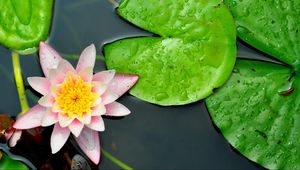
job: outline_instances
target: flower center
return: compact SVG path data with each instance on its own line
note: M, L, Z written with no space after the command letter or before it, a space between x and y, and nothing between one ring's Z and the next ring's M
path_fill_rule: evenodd
M56 92L57 97L55 99L57 106L61 111L62 109L62 113L70 118L71 118L75 116L82 118L83 114L88 114L92 111L91 108L95 106L96 106L96 102L97 94L93 92L92 91L93 85L90 83L84 81L80 76L72 74L67 74L67 76L64 81L58 88Z

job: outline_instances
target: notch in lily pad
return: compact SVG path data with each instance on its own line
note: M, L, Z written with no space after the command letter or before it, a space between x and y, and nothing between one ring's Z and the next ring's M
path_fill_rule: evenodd
M300 152L300 114L300 99L300 77L299 73L300 59L300 35L297 30L300 30L300 0L276 1L246 0L241 1L235 0L224 0L224 2L232 12L237 28L238 36L244 41L259 50L272 56L284 63L278 64L238 59L235 69L240 71L233 73L227 83L213 95L206 99L206 103L209 111L214 122L231 145L232 145L242 154L251 160L269 169L300 169L300 157L298 153Z

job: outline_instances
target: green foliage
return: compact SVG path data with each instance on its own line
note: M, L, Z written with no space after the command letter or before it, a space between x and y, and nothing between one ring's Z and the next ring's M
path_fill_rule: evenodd
M236 0L225 0L224 2L230 9L236 21L238 36L243 40L258 49L273 56L291 66L286 66L254 61L238 61L234 72L229 80L218 92L207 99L206 103L214 122L220 129L227 140L240 152L249 158L265 167L272 169L300 169L300 144L299 140L300 136L300 77L299 73L300 47L300 0L290 0L286 1L278 0L273 1L249 0L238 1Z
M123 0L117 10L120 16L137 26L154 33L160 35L160 37L148 37L124 39L105 46L105 58L108 69L115 69L119 72L126 73L138 74L140 77L139 81L130 93L135 96L149 102L161 105L181 105L197 101L206 97L213 93L213 89L219 87L226 81L230 74L234 65L236 56L236 34L234 24L232 17L227 9L220 0L198 0L182 1L166 0L162 1L152 0Z
M3 170L29 170L29 168L27 166L20 162L12 159L5 154L1 153L2 155L0 162L0 169Z
M254 47L277 58L282 61L299 69L300 59L300 0L278 0L272 1L268 0L264 1L260 0L245 0L241 1L233 0L224 0L224 2L229 8L234 16L237 27L237 32L239 37Z
M216 93L206 100L207 106L215 123L220 129L225 137L233 146L250 159L270 169L300 169L300 158L298 153L300 152L300 91L296 89L300 86L300 77L296 76L291 79L292 70L280 65L265 63L256 61L238 60L235 70L228 82ZM289 80L292 82L292 86L283 93L280 89L288 84ZM296 88L293 92L293 88Z
M53 0L2 0L0 3L1 10L0 15L0 43L12 49L21 51L26 52L30 52L38 46L40 41L44 41L47 39L50 28L52 14L52 10Z

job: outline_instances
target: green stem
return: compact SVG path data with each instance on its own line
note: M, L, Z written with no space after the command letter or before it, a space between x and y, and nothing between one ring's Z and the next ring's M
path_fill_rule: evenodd
M74 60L78 60L80 55L76 54L67 54L61 53L62 57L67 59ZM100 55L96 55L96 60L99 60L104 61L104 59L105 61L104 56Z
M121 168L125 170L133 170L133 168L132 168L121 161L115 157L113 156L102 148L101 147L101 151L104 156L111 161L117 165Z
M21 71L20 63L19 54L15 52L12 52L12 59L14 74L16 84L19 97L19 99L21 107L21 111L20 115L23 114L29 110L29 107L26 96L25 91L23 80L22 74Z

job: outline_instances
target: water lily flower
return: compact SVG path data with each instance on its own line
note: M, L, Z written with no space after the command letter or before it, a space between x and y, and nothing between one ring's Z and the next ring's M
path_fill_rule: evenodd
M93 75L93 69L95 64L96 54L96 50L94 45L88 46L81 54L75 70L69 62L61 57L54 49L44 42L40 42L40 63L45 77L29 77L28 81L31 87L42 95L37 105L32 108L26 113L18 118L13 127L17 129L28 129L40 126L46 127L54 124L54 128L51 137L50 143L53 154L59 151L63 146L67 140L70 134L73 134L77 143L84 153L97 165L100 159L100 148L99 135L98 131L104 131L105 127L101 115L112 116L124 116L130 114L130 111L123 105L115 101L135 84L138 79L138 75L122 74L117 74L112 70L103 71Z

